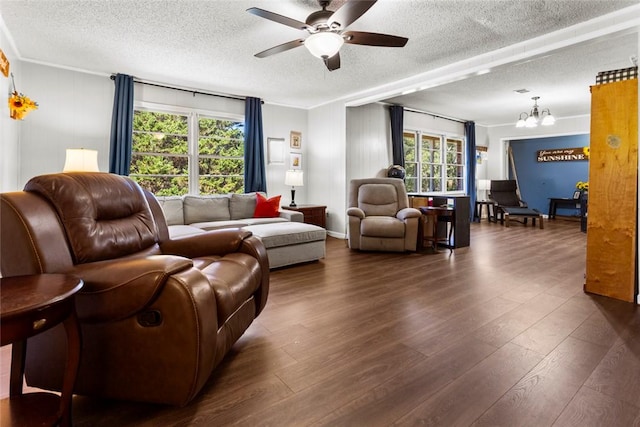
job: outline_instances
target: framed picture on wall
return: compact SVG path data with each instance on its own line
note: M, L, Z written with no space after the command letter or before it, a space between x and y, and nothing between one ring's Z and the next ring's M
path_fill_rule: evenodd
M268 164L284 164L284 156L285 138L267 138Z
M300 153L290 153L290 169L297 170L302 168L302 154Z
M294 131L290 131L290 148L293 149L301 149L301 132Z

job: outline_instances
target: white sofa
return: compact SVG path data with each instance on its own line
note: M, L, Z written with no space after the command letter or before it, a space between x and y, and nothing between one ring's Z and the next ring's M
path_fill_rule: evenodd
M279 216L272 218L253 218L256 205L256 192L245 194L231 194L208 196L179 196L157 198L165 216L171 239L202 233L211 230L227 228L242 228L250 231L262 240L266 248L271 269L303 262L314 261L324 257L325 251L326 229L305 223L303 214L297 211L279 210Z

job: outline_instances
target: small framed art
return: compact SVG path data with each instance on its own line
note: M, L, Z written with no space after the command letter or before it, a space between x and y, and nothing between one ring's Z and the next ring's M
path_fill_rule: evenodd
M290 153L290 169L296 170L302 168L302 154L300 153Z
M573 195L573 199L576 200L580 199L581 193L580 191L574 191Z
M268 138L267 141L268 163L271 164L284 164L284 156L285 138Z
M290 136L290 148L293 149L301 149L301 132L293 131L291 131Z

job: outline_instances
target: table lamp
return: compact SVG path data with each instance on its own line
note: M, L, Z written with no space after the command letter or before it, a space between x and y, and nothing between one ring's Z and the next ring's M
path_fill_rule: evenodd
M489 189L490 191L490 184L491 180L483 179L479 179L477 182L477 200L479 201L483 201L487 200L488 192ZM480 194L484 195L481 199Z
M98 150L80 149L66 149L66 157L63 172L77 172L81 171L86 172L99 172L98 161Z
M291 186L291 200L290 207L296 207L295 198L295 186L303 186L303 171L299 170L287 170L285 177L285 185Z

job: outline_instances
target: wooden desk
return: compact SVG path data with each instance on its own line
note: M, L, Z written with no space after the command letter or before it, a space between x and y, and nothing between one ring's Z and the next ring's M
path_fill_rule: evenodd
M451 207L446 207L426 206L418 208L422 212L423 232L421 236L424 242L431 243L432 248L437 251L438 244L442 243L453 252L454 246L451 241L452 235L455 235L455 209ZM444 235L439 234L438 223L438 219L444 219L445 224L449 224L449 230L445 230ZM431 230L428 230L428 223L432 224ZM427 235L426 231L430 231L430 235Z
M80 330L75 309L75 295L83 286L82 280L67 275L57 274L34 275L0 278L0 322L1 346L12 344L12 354L10 380L10 397L0 402L0 417L3 426L58 425L71 426L71 404L74 384L79 364L81 343ZM65 372L60 397L56 394L43 392L23 394L23 379L26 354L27 338L47 330L63 322L67 336L68 352Z
M455 223L455 232L452 243L454 248L467 247L470 245L470 234L471 208L469 196L455 195L448 196L411 193L409 197L410 206L417 209L428 205L428 199L432 199L432 206L439 206L446 205L450 198L453 202L453 207L456 213L454 221Z
M326 229L326 206L319 205L303 204L299 204L295 207L287 206L281 206L282 209L297 211L303 213L304 217L304 223L316 225Z

